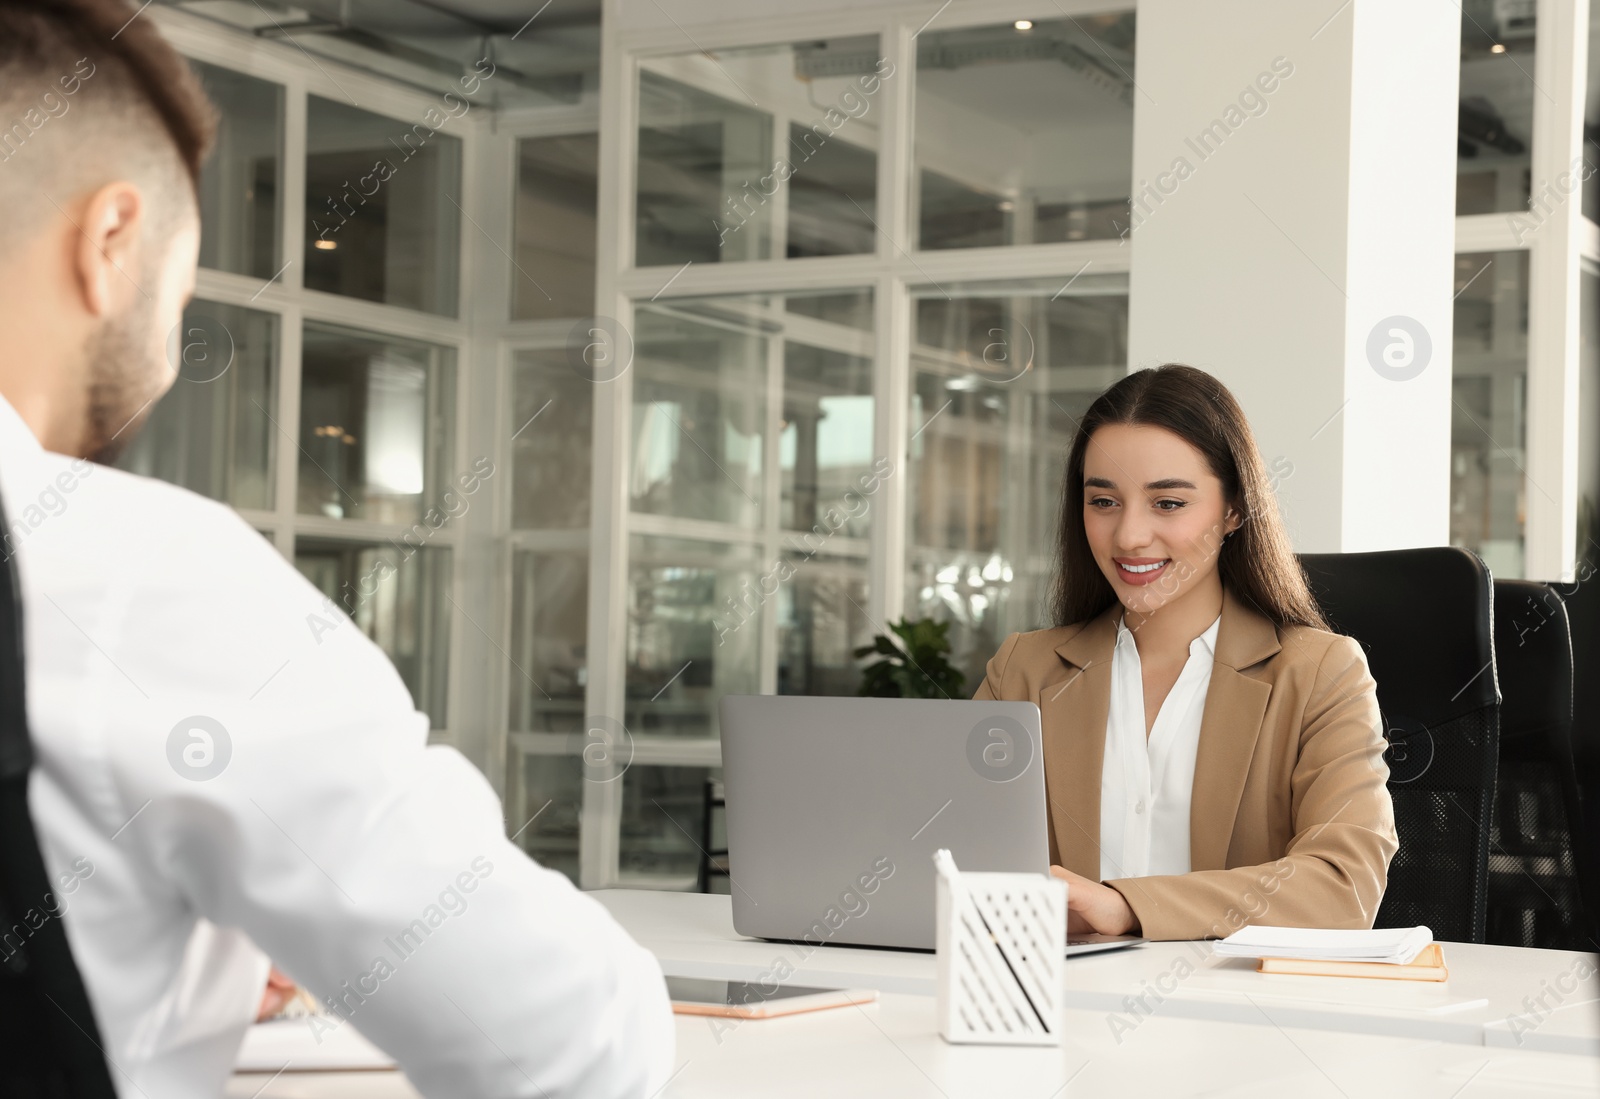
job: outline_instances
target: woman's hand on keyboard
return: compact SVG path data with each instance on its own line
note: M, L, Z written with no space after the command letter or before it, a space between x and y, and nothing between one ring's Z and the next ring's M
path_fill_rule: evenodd
M1095 933L1118 935L1137 931L1137 920L1122 894L1109 886L1086 878L1058 865L1051 865L1051 875L1068 883L1068 934Z

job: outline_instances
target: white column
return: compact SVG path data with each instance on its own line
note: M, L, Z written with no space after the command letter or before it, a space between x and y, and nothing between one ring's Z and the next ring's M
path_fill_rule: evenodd
M1579 469L1579 351L1580 255L1583 226L1581 194L1584 156L1582 95L1569 90L1584 85L1589 40L1588 0L1541 0L1538 6L1538 47L1534 73L1533 153L1529 210L1516 221L1538 226L1530 235L1529 282L1527 441L1524 484L1526 548L1524 574L1530 579L1574 580Z
M607 0L602 13L598 211L599 215L596 260L596 313L600 321L610 317L609 337L625 334L625 347L612 349L629 357L629 367L611 381L595 384L593 419L589 597L587 633L588 677L585 695L586 717L609 729L605 719L625 723L628 496L627 471L631 453L630 414L632 395L632 301L618 288L618 271L633 254L634 226L631 217L636 165L629 154L637 127L637 68L618 48L617 0ZM617 769L608 760L598 777L586 766L580 824L580 885L587 889L612 886L618 877L622 777L606 778ZM631 744L622 749L631 757Z
M1134 368L1182 360L1222 379L1242 403L1267 464L1294 468L1277 487L1297 551L1352 551L1445 544L1448 539L1453 244L1460 12L1454 5L1367 0L1290 5L1262 0L1141 0L1139 26L1131 231L1130 359Z

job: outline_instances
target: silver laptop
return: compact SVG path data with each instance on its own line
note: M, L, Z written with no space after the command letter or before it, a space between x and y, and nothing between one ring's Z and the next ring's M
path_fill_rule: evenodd
M1033 702L785 696L726 696L719 706L733 920L741 935L818 944L843 944L931 950L935 944L935 850L948 847L961 871L1049 872L1039 709ZM1134 936L1073 936L1067 954L1088 953L1144 941Z

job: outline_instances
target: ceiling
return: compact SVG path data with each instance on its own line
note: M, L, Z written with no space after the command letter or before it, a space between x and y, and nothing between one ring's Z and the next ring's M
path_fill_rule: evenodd
M306 51L430 90L448 90L483 57L495 63L495 78L482 85L490 105L501 108L575 102L598 84L601 0L551 0L541 8L538 0L293 0L161 0L168 5L265 38L291 41Z

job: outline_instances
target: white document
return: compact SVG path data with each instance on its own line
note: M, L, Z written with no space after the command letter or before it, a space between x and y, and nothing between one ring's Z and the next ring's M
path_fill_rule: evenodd
M1325 961L1342 961L1408 964L1433 941L1432 931L1425 926L1406 928L1363 930L1345 930L1264 926L1250 926L1242 929L1214 944L1215 954L1226 957L1270 957Z
M394 1060L366 1040L348 1023L335 1019L336 1028L311 1027L307 1018L273 1020L251 1026L240 1049L234 1070L241 1072L290 1072L356 1070L386 1070L395 1068Z

